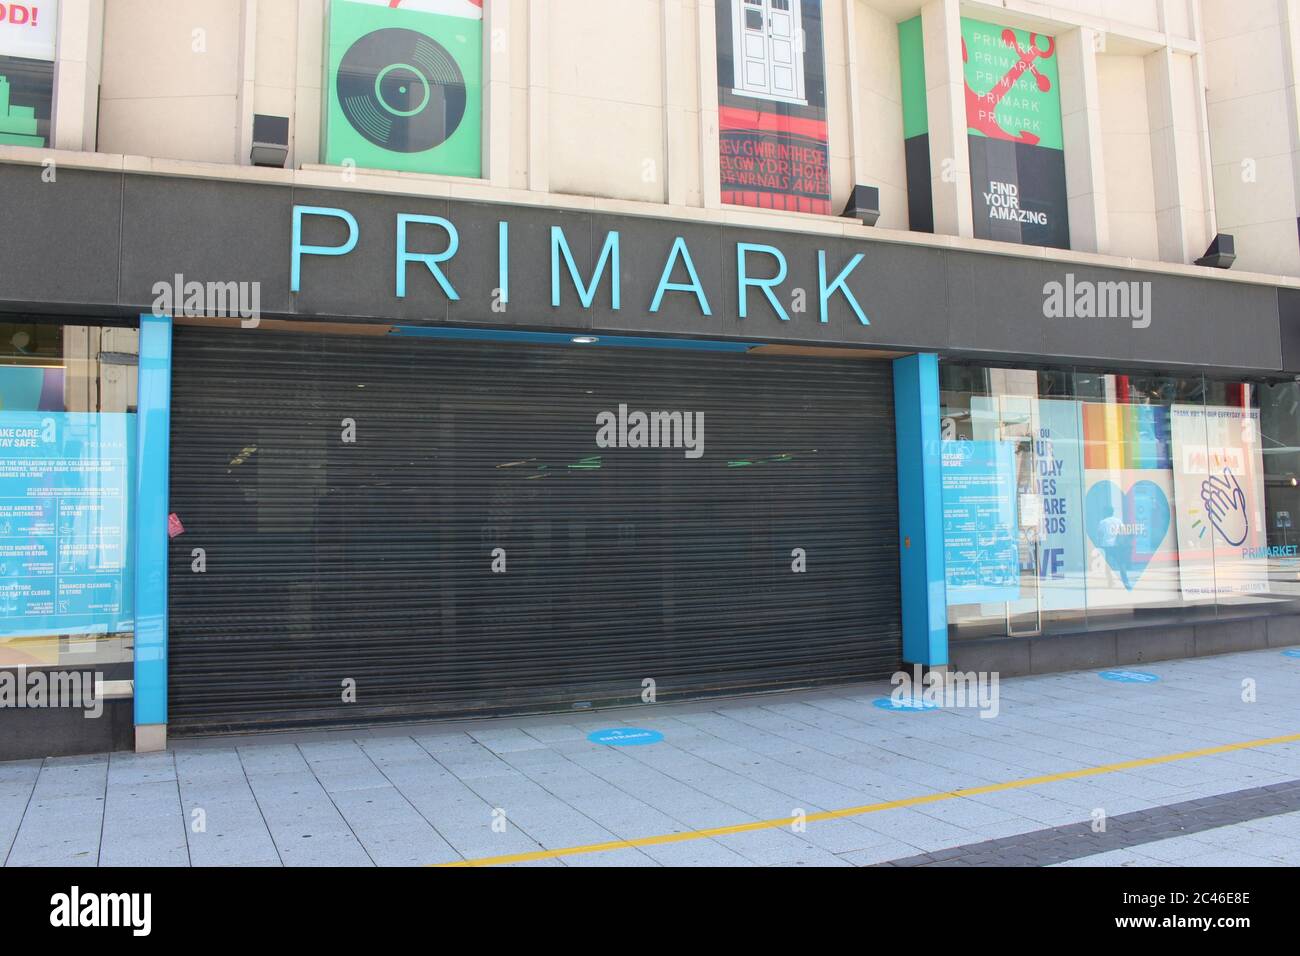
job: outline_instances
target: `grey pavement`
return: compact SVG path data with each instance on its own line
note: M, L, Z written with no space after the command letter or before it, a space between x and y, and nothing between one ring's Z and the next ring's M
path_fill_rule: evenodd
M883 683L594 712L305 733L174 740L168 753L95 755L0 763L0 857L6 866L406 866L503 857L506 865L548 866L765 865L924 865L963 858L961 865L1272 866L1300 864L1300 739L1065 779L1061 773L1300 733L1300 659L1272 650L1134 666L1159 678L1155 683L1121 683L1089 671L1002 680L996 718L963 707L894 712L874 705L892 689ZM644 727L664 734L656 744L616 747L587 740L596 729ZM1028 784L902 806L891 803L1014 781ZM819 821L817 813L863 807L870 810ZM726 828L789 818L741 833ZM1085 829L1110 835L1090 843Z
M955 866L1066 865L1085 858L1104 861L1121 858L1124 851L1132 850L1140 860L1147 847L1206 833L1213 844L1215 832L1268 821L1272 818L1300 812L1300 779L1291 782L1229 792L1114 816L1098 815L1090 821L1047 828L888 861L880 866ZM1284 862L1300 843L1292 838L1271 834L1260 848L1269 861ZM1201 843L1201 853L1210 851Z

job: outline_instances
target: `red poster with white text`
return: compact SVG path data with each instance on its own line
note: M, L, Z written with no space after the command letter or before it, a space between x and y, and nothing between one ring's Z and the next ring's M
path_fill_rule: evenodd
M716 4L719 102L721 196L723 203L822 214L830 214L829 156L822 35L821 0L720 0Z

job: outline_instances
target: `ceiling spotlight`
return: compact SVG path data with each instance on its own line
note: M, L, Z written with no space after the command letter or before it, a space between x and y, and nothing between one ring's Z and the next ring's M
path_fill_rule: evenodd
M586 335L572 337L571 342L575 344L593 344L599 341L598 337Z

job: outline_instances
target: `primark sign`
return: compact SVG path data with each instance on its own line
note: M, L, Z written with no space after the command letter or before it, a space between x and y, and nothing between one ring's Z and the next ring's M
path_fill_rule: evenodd
M601 231L529 222L526 243L517 237L508 218L485 224L479 217L471 224L480 248L468 254L464 248L462 226L451 216L396 212L381 230L364 230L352 212L339 206L293 205L289 290L295 294L313 291L306 273L314 261L346 265L346 257L361 254L369 243L389 259L392 296L401 301L418 296L433 302L462 303L468 294L456 276L458 267L479 275L487 268L492 280L488 301L479 304L501 314L519 303L519 273L528 276L527 306L559 309L574 296L584 309L599 307L615 314L624 311L655 316L676 299L702 319L735 305L735 315L744 320L758 305L766 305L782 323L800 319L827 324L835 314L862 328L871 324L860 298L866 286L865 254L801 245L798 264L781 247L770 242L733 241L723 244L732 287L724 292L717 280L718 244L707 244L712 267L706 271L700 264L706 242L694 247L684 234L675 235L665 255L649 260L641 243L616 227ZM332 242L308 241L306 235L312 228L329 231ZM804 272L812 282L794 279L792 266ZM583 267L581 251L589 248L591 263ZM490 242L483 242L485 229L491 232ZM334 281L323 271L321 281Z
M1191 274L1071 261L1071 256L967 249L954 240L904 236L827 218L728 209L660 217L645 203L630 211L475 199L88 171L76 174L96 190L48 189L36 167L0 162L8 228L0 231L0 305L8 312L45 313L52 303L118 315L203 313L273 329L297 322L350 323L397 335L459 327L524 335L553 333L663 340L691 337L702 347L855 347L882 353L924 351L984 360L1034 360L1272 372L1282 367L1281 295L1276 286L1209 273ZM156 224L177 207L204 229L162 230ZM1039 209L1022 177L1002 208ZM1049 211L1049 226L1065 223Z

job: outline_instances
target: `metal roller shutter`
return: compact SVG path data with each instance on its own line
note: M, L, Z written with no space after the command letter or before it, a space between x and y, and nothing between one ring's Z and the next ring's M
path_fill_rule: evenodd
M891 366L883 362L704 352L452 343L435 339L176 328L170 501L187 531L173 541L170 574L170 719L173 730L199 732L369 721L387 718L561 709L640 699L645 678L654 679L659 699L877 677L894 670L901 655ZM597 448L596 415L628 410L703 412L704 454L693 460L680 448ZM795 548L806 553L806 572L792 572ZM495 548L504 549L505 573L492 571ZM355 680L356 702L343 703L343 684ZM343 441L347 419L355 422L355 442ZM195 571L194 548L203 548L204 571Z

